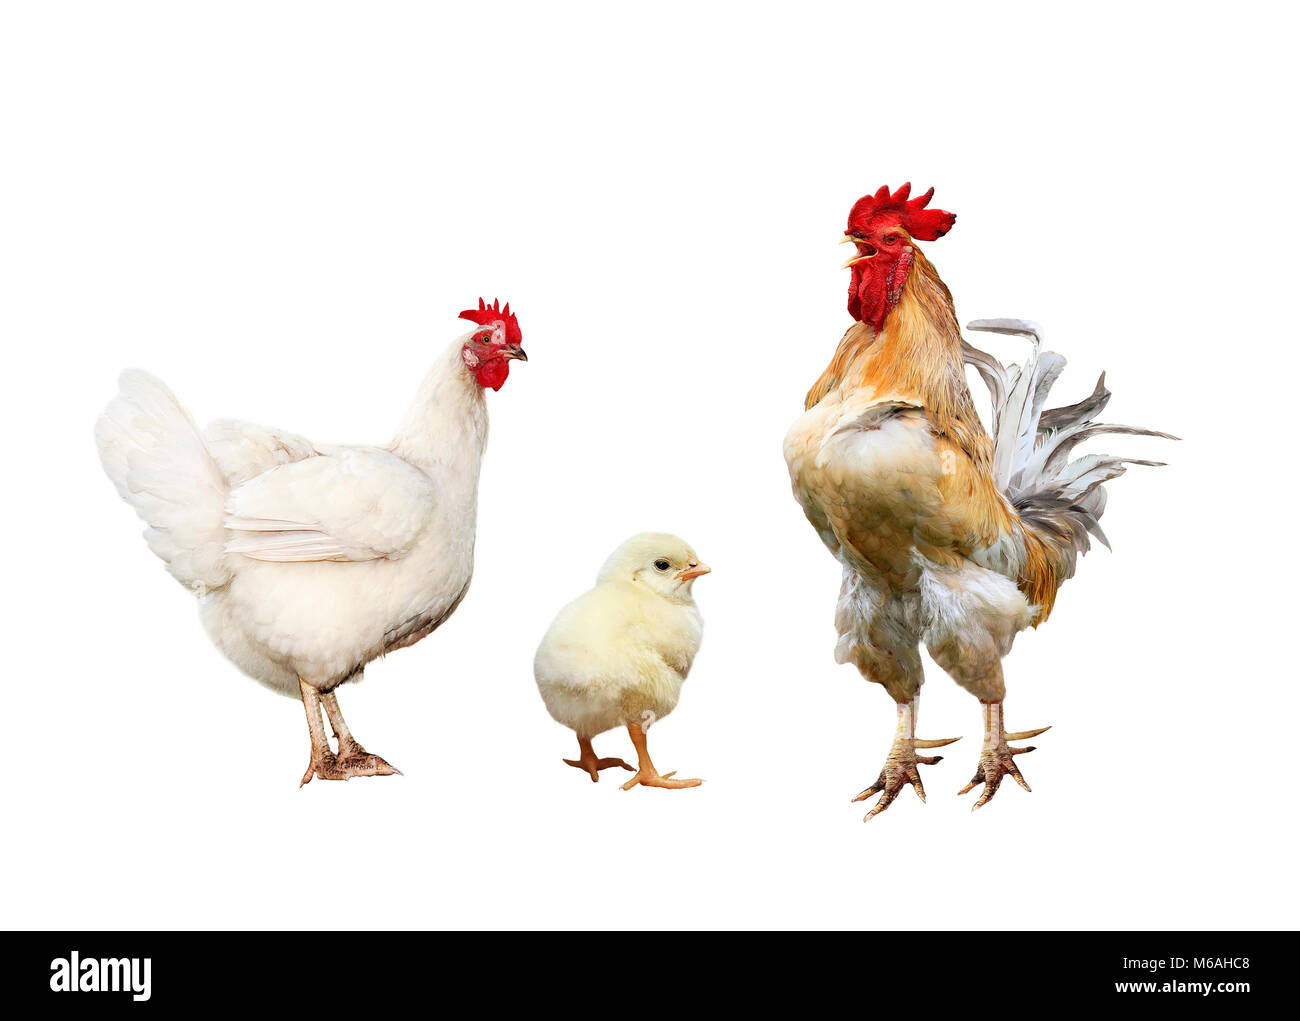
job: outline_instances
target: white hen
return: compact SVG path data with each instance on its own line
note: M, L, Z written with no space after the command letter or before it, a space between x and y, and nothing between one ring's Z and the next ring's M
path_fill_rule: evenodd
M633 768L619 758L597 758L591 743L595 735L626 724L639 758L637 773L622 789L641 785L671 788L699 786L699 779L672 779L673 774L659 775L650 758L645 738L648 727L676 708L682 686L702 641L702 618L692 596L693 580L711 571L682 539L671 535L645 532L628 540L605 561L594 588L561 609L537 650L534 667L538 687L551 717L576 731L580 748L580 759L563 761L587 772L595 782L601 769L613 767Z
M203 625L218 648L245 673L280 693L303 699L311 740L311 759L303 781L396 773L386 761L368 753L349 733L333 693L340 684L360 679L369 660L422 639L446 620L466 594L473 568L479 471L489 426L483 388L501 389L512 359L526 360L516 319L508 310L479 301L479 308L461 313L477 327L456 341L428 374L396 438L388 447L316 446L300 436L224 419L200 431L163 382L137 369L122 373L119 393L96 423L96 438L104 468L120 493L146 523L145 539L173 576L198 597ZM337 755L330 750L321 715L322 704L338 742Z

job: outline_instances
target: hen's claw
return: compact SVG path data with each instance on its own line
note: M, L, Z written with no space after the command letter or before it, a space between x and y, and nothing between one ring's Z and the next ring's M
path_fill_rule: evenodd
M402 775L401 771L379 756L369 753L359 744L352 742L340 750L340 754L337 758L338 764L347 774L347 778L359 776L375 776Z
M350 775L332 752L327 751L320 755L313 755L300 783L300 787L311 781L315 776L323 780L339 780L346 781Z

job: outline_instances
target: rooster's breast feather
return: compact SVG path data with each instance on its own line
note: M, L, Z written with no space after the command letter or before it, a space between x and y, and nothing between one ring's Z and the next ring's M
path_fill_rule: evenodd
M319 455L270 469L234 489L227 499L225 525L230 536L225 550L259 560L281 562L328 561L364 561L404 557L429 522L430 512L437 498L437 485L422 471L388 451L377 448L343 447L322 449Z

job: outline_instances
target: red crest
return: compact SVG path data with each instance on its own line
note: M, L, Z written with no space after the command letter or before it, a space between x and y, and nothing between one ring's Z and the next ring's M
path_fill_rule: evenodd
M877 192L859 199L851 209L846 234L864 234L871 229L883 229L894 224L900 227L913 239L928 241L936 240L952 228L956 215L940 209L925 209L933 195L933 187L915 199L909 200L911 186L909 181L892 194L888 186L882 186Z
M494 326L499 323L503 330L506 344L519 345L522 340L522 334L516 318L510 311L508 302L502 309L498 299L494 300L493 306L488 306L480 297L478 310L470 309L461 312L459 317L483 326Z

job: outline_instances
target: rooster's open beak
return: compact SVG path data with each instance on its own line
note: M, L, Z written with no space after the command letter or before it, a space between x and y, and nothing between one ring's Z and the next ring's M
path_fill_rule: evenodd
M699 563L681 572L677 576L680 581L686 581L711 573L711 568L705 564Z
M521 346L517 345L509 345L503 349L502 356L508 359L517 359L525 362L529 359Z
M860 262L873 257L876 253L874 249L870 253L863 255L855 255L845 262L841 268L848 268ZM840 239L839 243L866 243L865 239L855 237L851 235L846 235Z

